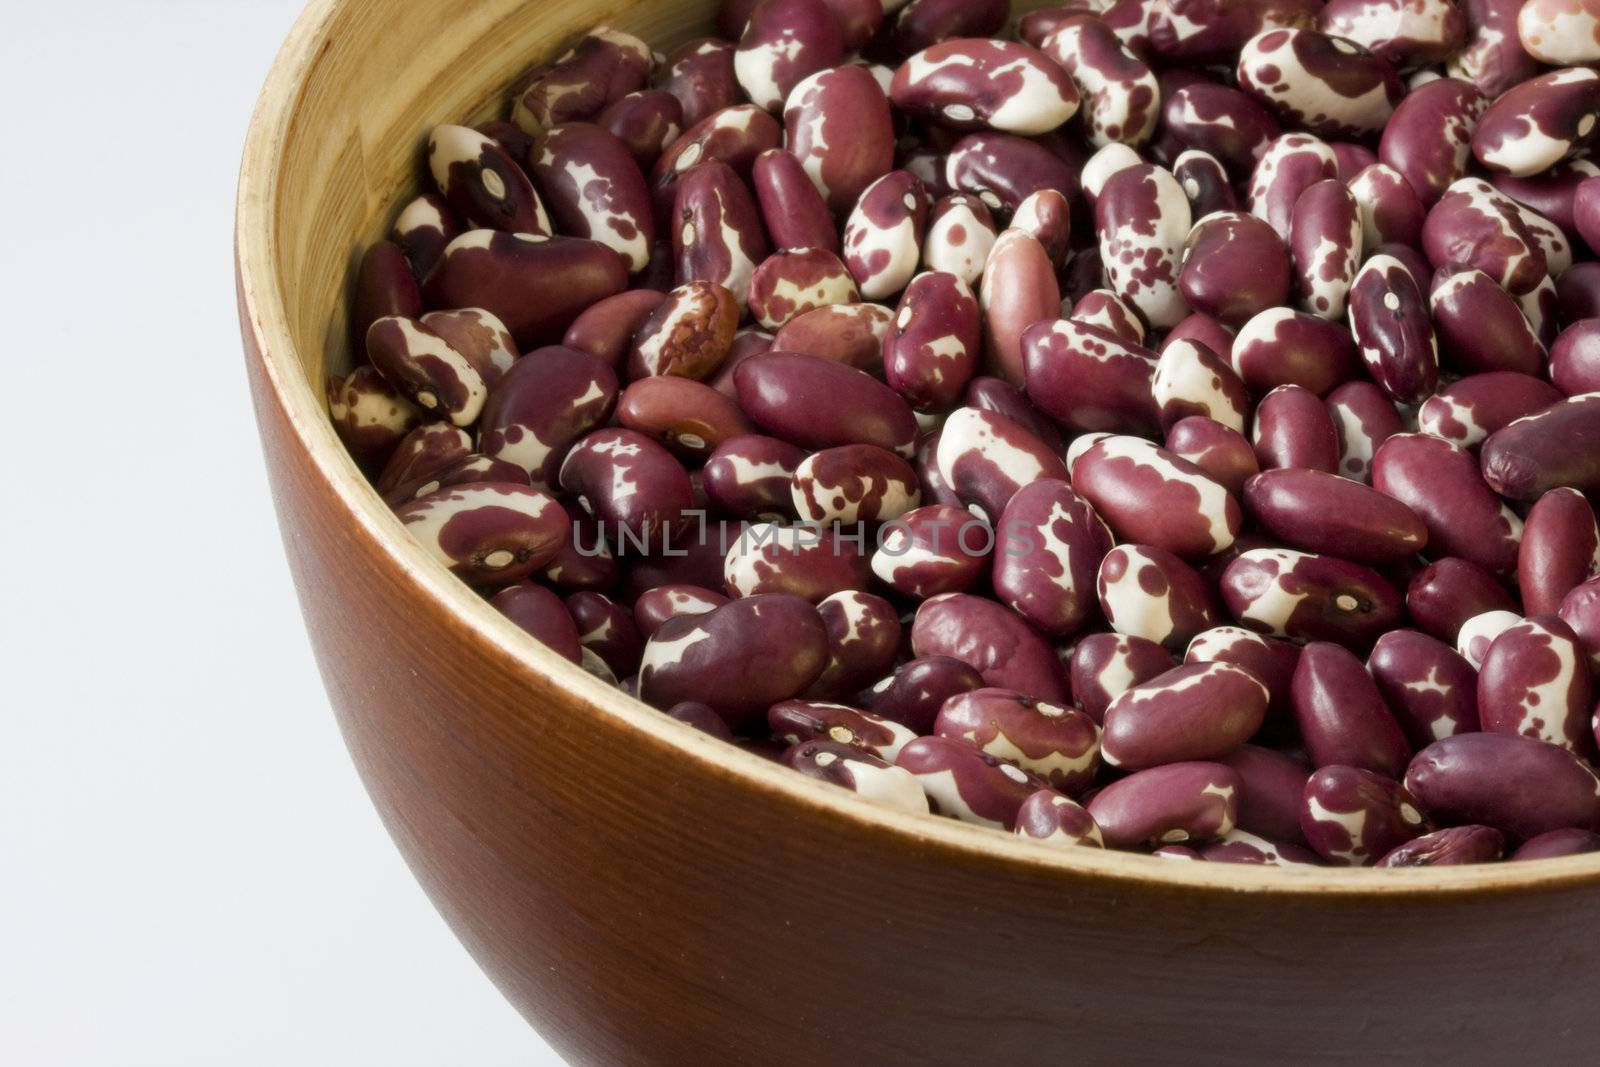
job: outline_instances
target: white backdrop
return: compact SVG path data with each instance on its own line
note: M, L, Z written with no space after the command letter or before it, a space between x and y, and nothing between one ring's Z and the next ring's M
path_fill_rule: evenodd
M270 507L236 332L230 243L237 162L254 94L301 0L80 0L69 5L0 0L0 308L0 452L6 459L0 510L0 1063L11 1065L554 1064L559 1062L481 975L413 882L370 807L340 742L308 650Z

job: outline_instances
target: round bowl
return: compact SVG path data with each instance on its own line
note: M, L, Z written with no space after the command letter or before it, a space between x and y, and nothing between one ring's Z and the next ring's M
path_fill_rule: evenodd
M314 0L271 69L247 139L236 220L238 296L247 363L282 532L325 685L360 774L408 864L469 951L544 1037L575 1064L947 1064L1244 1059L1294 1053L1296 1059L1573 1057L1583 1048L1600 962L1600 855L1530 863L1383 872L1185 864L1096 849L1054 850L953 821L888 812L694 731L606 686L535 643L414 546L348 457L324 413L324 372L349 366L345 306L354 257L417 187L420 144L433 123L491 117L516 75L600 21L632 31L662 50L710 27L712 0L650 2Z

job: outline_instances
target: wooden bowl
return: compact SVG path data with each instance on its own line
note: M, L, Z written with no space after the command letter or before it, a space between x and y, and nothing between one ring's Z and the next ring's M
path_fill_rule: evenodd
M360 774L413 871L469 950L532 1024L575 1064L960 1064L1280 1057L1350 1061L1424 1056L1465 1061L1575 1057L1586 1039L1600 966L1600 856L1510 865L1373 872L1176 863L1099 850L1056 851L953 821L888 812L693 731L602 684L532 641L414 547L347 456L324 414L323 373L349 364L344 298L355 251L379 235L418 182L419 146L433 123L490 117L519 72L604 20L666 48L710 26L711 0L653 2L314 0L273 65L248 136L237 217L238 295L248 367L284 539L325 683Z

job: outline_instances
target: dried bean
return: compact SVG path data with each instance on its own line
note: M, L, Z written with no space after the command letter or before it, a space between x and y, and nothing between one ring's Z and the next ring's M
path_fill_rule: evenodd
M1406 843L1433 830L1433 826L1409 792L1399 782L1366 769L1333 764L1319 770L1306 782L1300 826L1308 843L1323 859L1342 866L1369 866Z
M1303 648L1292 680L1291 703L1297 725L1313 764L1318 768L1340 765L1363 768L1398 780L1411 756L1411 747L1362 661L1344 647L1328 642L1314 641Z
M1138 771L1103 788L1090 800L1086 808L1099 826L1107 847L1124 848L1216 840L1235 828L1241 784L1238 774L1223 764L1207 762L1184 762Z
M1477 675L1473 665L1442 640L1413 630L1392 630L1377 640L1367 661L1368 670L1412 745L1419 749L1436 740L1478 730Z
M1100 606L1107 620L1118 633L1175 648L1184 647L1190 640L1219 621L1215 598L1204 579L1174 554L1153 546L1119 545L1107 552L1101 561L1096 583Z
M1405 773L1405 785L1429 813L1442 822L1489 825L1514 838L1525 840L1556 829L1575 828L1600 832L1600 781L1582 760L1561 747L1525 737L1498 733L1469 733L1441 740L1416 753Z

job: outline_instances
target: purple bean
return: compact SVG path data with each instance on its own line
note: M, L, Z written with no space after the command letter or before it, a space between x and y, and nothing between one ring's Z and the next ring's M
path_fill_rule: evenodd
M917 657L943 655L961 660L979 671L986 685L1014 690L1037 699L1064 704L1066 692L1061 664L1044 638L1022 618L994 601L963 593L951 593L925 600L918 610L911 631L912 650Z
M1124 848L1214 840L1227 834L1236 824L1241 780L1229 766L1210 762L1182 762L1138 771L1103 788L1088 802L1087 809L1101 829L1107 847Z
M1477 700L1482 729L1491 732L1517 734L1556 744L1581 754L1589 752L1594 745L1589 721L1594 699L1588 663L1572 629L1555 615L1541 615L1518 622L1501 631L1488 646L1478 669Z
M1366 769L1396 779L1404 770L1412 750L1376 684L1358 657L1338 644L1313 641L1302 650L1293 678L1291 704L1303 740L1314 766L1344 765Z
M1367 661L1368 670L1412 745L1418 749L1443 738L1478 730L1477 675L1470 663L1443 640L1412 630L1392 630L1378 639Z
M1600 780L1581 759L1561 747L1526 737L1497 733L1470 733L1443 739L1416 753L1405 773L1405 786L1431 815L1443 823L1477 823L1494 827L1513 838L1525 840L1556 829L1575 828L1600 831Z
M1334 557L1276 549L1253 549L1243 553L1225 567L1220 580L1221 596L1230 614L1244 626L1276 637L1366 646L1398 623L1402 606L1400 596L1382 576L1368 568Z
M1301 830L1311 847L1328 862L1344 866L1371 866L1403 844L1432 831L1434 827L1407 789L1397 781L1367 769L1334 764L1317 770L1306 783L1300 819Z
M1108 622L1120 633L1176 648L1182 647L1198 634L1218 623L1220 614L1211 590L1201 575L1175 555L1155 546L1127 544L1112 548L1101 561L1095 585L1100 605Z

